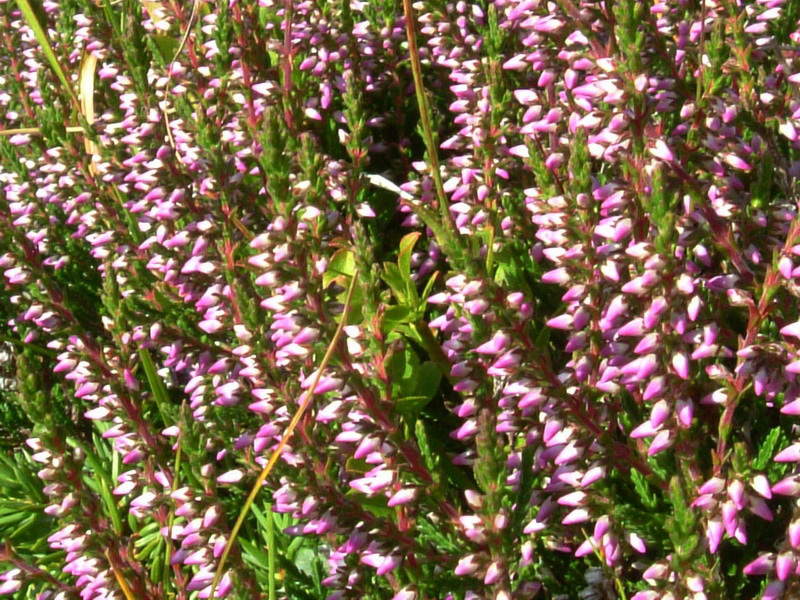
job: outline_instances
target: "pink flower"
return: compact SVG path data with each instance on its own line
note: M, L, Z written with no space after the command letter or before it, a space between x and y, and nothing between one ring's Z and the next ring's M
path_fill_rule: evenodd
M657 140L654 147L649 149L649 152L655 157L666 162L674 162L674 156L672 152L668 146L661 140Z
M800 462L800 443L796 443L778 453L773 459L777 462Z
M238 469L228 471L217 477L217 482L223 484L233 484L237 483L243 479L244 473Z

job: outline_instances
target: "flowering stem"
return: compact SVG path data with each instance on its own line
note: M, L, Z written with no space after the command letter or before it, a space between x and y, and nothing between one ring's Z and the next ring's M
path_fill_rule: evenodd
M33 577L43 578L64 592L71 593L74 588L55 578L48 572L26 562L20 558L15 558L14 555L16 554L8 541L6 541L5 548L0 553L0 560L7 561L17 568Z
M217 586L222 575L225 563L243 523L257 495L265 480L280 457L300 420L310 405L321 376L331 359L338 344L347 321L358 276L358 271L356 268L351 279L339 324L316 373L312 384L306 393L302 403L287 427L279 443L265 466L257 478L235 523L222 555L212 583L209 598L214 598Z
M53 357L57 356L57 352L52 350L11 337L6 335L0 334L0 341L18 345L31 350L39 354L46 356Z
M750 378L746 371L741 367L745 359L740 357L738 367L736 371L738 374L726 399L725 406L718 428L719 436L716 453L717 461L715 471L718 475L722 467L728 439L731 429L734 413L742 394L750 382ZM775 266L770 266L767 270L761 290L761 294L757 307L751 304L745 339L741 339L739 347L740 352L754 344L763 322L770 312L770 302L776 289L780 284ZM785 250L781 255L793 246L796 238L800 233L800 221L796 218L792 224L784 246Z

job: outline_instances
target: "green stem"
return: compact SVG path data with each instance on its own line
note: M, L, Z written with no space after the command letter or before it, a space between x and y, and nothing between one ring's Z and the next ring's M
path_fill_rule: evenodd
M168 517L168 533L166 543L166 559L164 573L164 580L163 584L165 593L170 580L169 573L169 569L171 562L173 548L172 539L172 535L175 517L175 501L173 500ZM173 494L178 488L182 456L182 431L179 431L177 438L177 446L175 464L175 469L171 489ZM185 399L181 407L180 417L184 416L183 415L185 404Z
M275 563L275 529L271 503L266 503L265 508L267 515L266 523L267 521L268 563L268 596L269 600L276 600L276 582L275 578L276 574Z

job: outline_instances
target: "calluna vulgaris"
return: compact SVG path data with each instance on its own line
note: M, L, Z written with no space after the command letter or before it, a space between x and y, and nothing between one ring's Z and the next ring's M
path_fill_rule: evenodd
M800 597L800 195L800 3L795 0L218 0L1 0L0 5L0 313L3 317L0 404L4 450L0 458L0 595L35 600L146 600L210 598L263 599L521 600L530 598L659 600ZM245 499L272 455L280 457L245 513ZM281 454L275 454L294 416L300 419Z

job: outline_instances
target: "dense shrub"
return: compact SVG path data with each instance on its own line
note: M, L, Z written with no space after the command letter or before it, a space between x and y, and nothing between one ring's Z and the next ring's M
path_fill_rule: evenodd
M41 600L159 599L228 598L426 599L629 598L647 600L800 597L800 441L794 422L800 411L800 362L798 177L800 173L800 2L780 0L552 0L441 0L171 1L0 1L0 249L3 364L0 368L0 564L0 595Z

